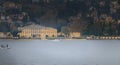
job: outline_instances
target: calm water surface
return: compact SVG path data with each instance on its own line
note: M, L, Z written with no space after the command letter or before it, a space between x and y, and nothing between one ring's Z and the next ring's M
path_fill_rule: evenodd
M98 64L103 65L101 64L116 65L120 65L120 41L118 40L62 40L58 41L46 40L2 40L1 38L0 43L0 44L7 45L5 44L9 44L10 49L0 49L0 64L8 65L13 64L17 64L21 65L24 64L28 65L33 64L33 65L46 64L79 64L89 64L87 65L94 64Z

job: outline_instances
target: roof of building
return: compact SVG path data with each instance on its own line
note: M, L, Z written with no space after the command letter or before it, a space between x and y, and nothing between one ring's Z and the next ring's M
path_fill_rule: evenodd
M33 24L26 26L22 27L18 27L18 30L29 29L36 29L34 30L39 29L52 29L56 30L56 28L48 27L37 24Z

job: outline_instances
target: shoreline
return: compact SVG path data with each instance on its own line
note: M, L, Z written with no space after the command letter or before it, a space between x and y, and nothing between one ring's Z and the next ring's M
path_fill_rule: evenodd
M6 39L0 38L0 40L120 40L120 39L16 39L12 38L14 39L11 38L7 39L9 38Z
M25 39L28 40L88 40L86 39ZM8 40L6 39L18 40L22 40L23 39L24 41L25 38L18 39L10 38L0 38L1 39Z

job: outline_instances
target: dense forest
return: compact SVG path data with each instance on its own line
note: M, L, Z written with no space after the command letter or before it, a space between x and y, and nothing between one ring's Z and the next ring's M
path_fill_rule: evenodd
M25 26L34 23L51 27L54 27L58 29L58 32L60 32L62 27L69 27L67 28L71 31L76 31L80 32L84 35L100 35L98 36L105 35L110 35L108 36L116 35L120 35L120 0L0 0L0 31L5 32L10 31L10 32L15 30L18 28L16 27Z

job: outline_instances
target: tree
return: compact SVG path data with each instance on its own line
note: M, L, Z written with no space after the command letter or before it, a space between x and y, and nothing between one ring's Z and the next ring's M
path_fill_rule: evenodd
M19 37L18 34L20 31L17 29L15 29L11 31L11 33L13 36L14 37Z
M65 37L69 37L69 35L70 31L68 27L62 27L61 32L65 34Z

